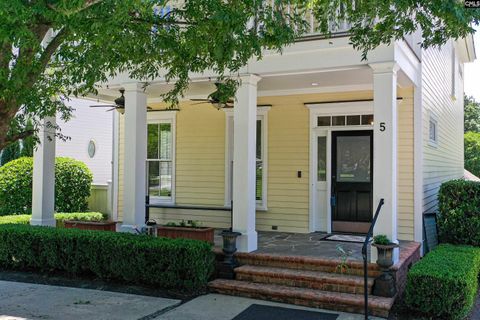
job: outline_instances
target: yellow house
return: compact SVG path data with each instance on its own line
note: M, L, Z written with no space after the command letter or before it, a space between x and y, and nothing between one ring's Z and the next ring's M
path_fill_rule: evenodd
M177 110L169 110L159 96L171 87L162 79L150 80L147 87L122 75L110 81L108 88L99 91L104 99L118 98L118 89L125 89L125 113L116 115L114 170L114 215L127 229L145 223L145 195L149 196L149 218L161 223L194 220L215 228L232 228L240 233L239 250L249 252L257 248L257 231L366 233L380 198L386 200L374 232L388 235L391 239L423 242L422 214L436 209L436 193L442 181L463 176L463 65L475 58L472 39L452 40L441 48L421 49L415 35L372 50L365 61L350 45L346 35L329 38L306 37L287 48L283 53L267 52L261 61L252 61L236 76L242 81L232 105L219 108L213 103L198 103L215 90L215 73L191 74L192 82Z

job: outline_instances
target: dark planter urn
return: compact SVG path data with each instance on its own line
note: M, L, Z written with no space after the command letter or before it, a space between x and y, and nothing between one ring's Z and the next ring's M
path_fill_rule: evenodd
M393 264L393 255L394 249L398 247L398 245L394 243L389 244L385 245L377 244L373 243L372 246L376 247L378 255L377 256L377 260L376 262L379 267L383 270L388 270Z
M373 289L373 294L377 296L388 297L394 297L396 293L396 281L394 276L389 269L393 264L393 255L394 249L398 247L398 245L393 243L386 245L374 244L371 245L377 248L377 259L376 264L381 268L382 272L380 276L375 279Z
M222 250L224 254L224 259L221 265L219 272L219 277L226 279L234 279L235 277L234 269L239 265L234 256L234 253L237 251L236 242L237 237L241 235L241 233L228 230L223 230L221 234L223 241L223 245Z

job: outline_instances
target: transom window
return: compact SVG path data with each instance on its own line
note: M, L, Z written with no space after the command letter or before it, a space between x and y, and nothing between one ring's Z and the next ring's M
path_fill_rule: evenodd
M352 126L369 125L373 125L374 118L373 114L365 114L363 115L343 115L325 116L321 116L317 117L317 127L338 126Z
M174 186L174 122L170 120L157 119L159 120L149 120L147 127L148 136L147 139L147 167L148 193L151 202L173 202Z

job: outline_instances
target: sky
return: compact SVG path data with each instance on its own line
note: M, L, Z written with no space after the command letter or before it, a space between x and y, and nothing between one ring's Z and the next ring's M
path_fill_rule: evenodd
M475 47L477 58L473 63L469 63L465 64L465 68L464 89L466 95L472 96L478 101L480 101L480 27L477 27L477 31L474 36Z

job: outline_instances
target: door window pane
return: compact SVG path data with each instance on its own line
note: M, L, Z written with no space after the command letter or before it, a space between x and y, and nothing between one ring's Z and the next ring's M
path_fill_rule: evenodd
M370 148L371 148L369 136L340 136L336 138L337 140L337 149L336 178L338 182L370 182L371 168L370 162L371 162L370 156L371 156Z
M344 126L345 124L345 116L333 116L332 119L332 125L335 126Z
M331 118L332 117L328 116L317 117L317 126L330 126L331 124Z
M158 194L162 197L171 197L172 183L172 164L169 160L168 162L160 162L160 194Z
M356 115L352 116L347 116L347 125L360 125L360 117L359 115Z
M317 181L326 181L326 151L326 137L324 136L322 137L318 137L317 140Z
M362 125L373 125L374 118L373 114L370 114L366 115L362 115Z
M148 182L149 186L148 188L149 196L160 196L160 180L159 165L159 161L148 161Z
M162 123L164 124L159 124L160 134L159 144L160 146L160 159L171 159L172 145L171 127L171 123Z

